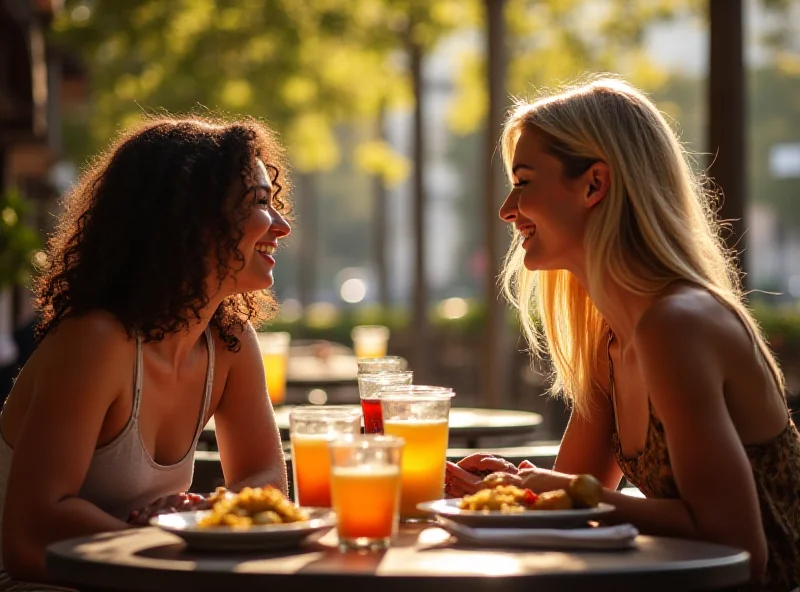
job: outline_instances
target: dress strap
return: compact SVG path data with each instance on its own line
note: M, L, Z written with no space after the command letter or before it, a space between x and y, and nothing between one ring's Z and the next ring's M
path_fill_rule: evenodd
M208 364L207 368L203 402L194 441L197 442L202 432L211 402L213 387L215 360L215 348L212 330L208 325L205 330L205 334L208 352Z
M143 362L142 359L142 341L141 336L137 331L135 335L136 347L136 352L134 368L134 395L132 417L134 420L138 419L140 405L142 385Z
M609 333L607 345L607 353L609 373L609 390L614 414L615 426L618 435L619 433L619 423L617 413L617 408L615 398L615 391L614 370L613 361L611 355L611 345L614 339L613 331L609 328L608 333Z

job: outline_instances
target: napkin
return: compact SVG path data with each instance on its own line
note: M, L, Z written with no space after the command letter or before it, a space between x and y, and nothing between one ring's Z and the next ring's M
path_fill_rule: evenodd
M456 537L459 543L476 546L519 547L558 549L596 549L601 550L631 548L639 532L632 524L625 524L603 527L569 529L475 528L463 525L438 515L436 524Z

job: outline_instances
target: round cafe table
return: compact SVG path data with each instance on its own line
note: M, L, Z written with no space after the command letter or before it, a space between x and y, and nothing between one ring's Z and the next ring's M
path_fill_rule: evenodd
M749 557L746 552L709 543L644 536L638 537L634 548L622 551L595 551L518 550L457 547L446 544L450 535L431 525L401 525L397 543L386 552L370 554L344 553L337 551L335 529L301 548L279 552L222 553L189 551L179 537L153 527L124 531L65 541L49 546L46 557L46 570L61 583L86 591L137 591L170 592L179 590L235 592L249 590L367 590L371 592L440 592L443 588L460 592L483 591L584 592L588 590L646 590L650 592L718 589L744 583L749 575Z
M467 448L476 448L481 438L531 435L543 420L542 416L532 412L500 409L468 408L453 407L450 412L449 425L450 439L463 441ZM289 440L289 414L295 406L286 405L275 407L275 418L283 440ZM203 438L208 441L215 441L214 424L213 416L204 429ZM352 407L360 410L360 405Z

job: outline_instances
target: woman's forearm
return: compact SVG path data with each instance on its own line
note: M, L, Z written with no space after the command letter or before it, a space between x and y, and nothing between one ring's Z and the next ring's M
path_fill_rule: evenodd
M602 501L614 506L616 510L606 521L616 523L632 523L644 534L685 538L695 538L700 535L687 504L679 499L647 499L630 496L604 487L602 493ZM573 475L538 469L529 477L523 478L523 484L537 492L558 489L568 490Z
M230 490L236 492L240 491L243 487L261 487L269 485L277 488L286 495L288 495L288 484L286 468L285 464L280 463L269 469L262 471L226 486Z
M3 567L15 579L39 582L47 582L52 581L45 572L45 552L48 545L66 539L131 528L129 524L112 516L88 501L75 497L70 497L56 503L49 510L29 513L21 512L17 521L6 513L5 520L10 523L4 525Z
M684 538L695 538L699 535L689 509L681 499L649 499L634 497L615 491L604 489L602 498L603 502L613 505L617 509L610 516L609 522L634 524L641 533L646 534Z

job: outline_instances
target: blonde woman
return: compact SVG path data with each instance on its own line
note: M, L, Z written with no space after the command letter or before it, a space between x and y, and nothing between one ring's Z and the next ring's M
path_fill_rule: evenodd
M695 178L679 141L660 112L642 93L619 79L602 79L512 109L502 136L503 157L513 187L499 215L515 229L504 272L506 292L517 309L533 352L550 356L555 370L554 393L564 393L573 410L553 471L528 466L506 474L504 481L540 491L564 488L573 474L590 473L604 484L604 501L617 506L615 520L634 523L643 533L708 540L748 550L751 555L752 587L778 591L797 588L800 570L800 436L787 411L782 373L743 300L735 267L722 242L710 198ZM451 494L470 493L484 484L451 466L448 477ZM459 462L460 468L504 470L495 459L478 453ZM623 475L646 495L646 500L627 496L616 491Z

